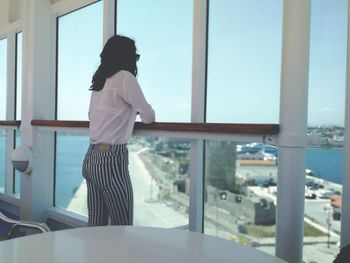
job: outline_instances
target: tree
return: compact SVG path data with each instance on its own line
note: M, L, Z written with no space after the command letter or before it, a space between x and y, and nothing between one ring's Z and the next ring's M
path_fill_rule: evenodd
M236 160L236 143L228 141L207 141L206 146L206 152L205 167L207 182L210 185L222 190L228 190L234 193L235 187L235 182Z

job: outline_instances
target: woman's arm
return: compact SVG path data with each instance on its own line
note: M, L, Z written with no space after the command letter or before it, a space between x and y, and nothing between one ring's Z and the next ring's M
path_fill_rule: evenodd
M132 106L133 110L137 112L140 116L141 119L143 123L151 123L155 121L155 113L152 107L146 100L140 86L137 81L135 77L130 73L128 72L125 77L123 88L125 92L125 98L126 102L130 104Z

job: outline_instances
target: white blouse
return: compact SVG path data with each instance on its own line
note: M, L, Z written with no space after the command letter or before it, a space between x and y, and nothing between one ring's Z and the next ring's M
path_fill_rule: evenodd
M155 114L150 104L148 104L136 79L129 71L121 70L109 78L107 78L103 89L99 91L92 91L90 100L89 115L90 125L89 129L90 141L93 144L126 144L132 135L133 129L137 114L138 112L143 123L152 123L155 119Z

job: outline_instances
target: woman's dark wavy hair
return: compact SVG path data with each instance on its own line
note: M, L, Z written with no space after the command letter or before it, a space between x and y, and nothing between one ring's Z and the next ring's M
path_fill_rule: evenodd
M101 63L93 76L92 80L92 84L89 90L98 91L102 90L105 83L106 79L110 77L121 70L125 70L128 71L136 77L137 73L136 58L136 48L134 40L130 39L130 38L118 35L115 35L110 38L105 45L100 55Z

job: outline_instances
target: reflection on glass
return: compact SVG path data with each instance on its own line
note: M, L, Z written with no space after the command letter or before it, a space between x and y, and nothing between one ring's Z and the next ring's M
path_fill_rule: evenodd
M0 188L4 189L5 181L5 144L5 130L1 129L0 130ZM0 190L1 191L3 191L4 190Z
M90 94L89 89L91 85L91 79L99 64L99 55L102 50L102 12L102 1L98 2L58 18L58 53L57 84L58 93L57 102L57 119L72 120L88 120L88 109Z
M246 1L238 0L223 0L221 1L210 1L209 8L208 67L207 100L207 122L242 123L278 123L279 117L279 101L282 35L282 7L283 1L269 0L250 0Z
M133 137L128 146L129 152L129 170L132 182L134 193L134 224L142 226L171 227L188 227L189 193L189 163L190 141L181 139L172 139L149 137ZM81 171L83 159L89 144L87 135L82 134L62 133L57 133L56 164L56 206L63 208L76 213L87 215L86 194L86 184L82 176Z
M5 120L6 118L6 101L7 87L6 89L7 81L7 39L3 39L1 40L0 41L0 95L1 93L0 100L0 120Z
M19 34L18 32L16 36L17 38L17 52L16 71L16 116L15 120L21 120L21 114L22 94L22 41L23 35L21 31Z
M322 1L312 1L311 16L311 28L310 51L308 110L308 132L317 134L328 139L327 143L316 149L307 149L306 169L308 174L306 180L305 220L312 220L322 233L316 237L311 246L308 238L304 237L304 261L308 262L313 261L320 263L332 262L339 251L342 188L344 157L343 145L344 137L345 90L346 76L347 11L347 1L343 0L337 1L326 0Z
M205 233L238 242L244 244L248 244L256 247L274 255L275 233L276 193L278 153L276 147L257 143L238 143L226 141L206 141L205 170L205 198L204 229Z
M135 39L137 49L141 57L137 64L138 68L138 80L147 99L156 111L156 117L158 121L189 122L191 115L192 48L193 0L155 0L149 1L127 0L117 0L117 33L128 36ZM175 99L165 99L163 98L177 98Z

